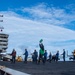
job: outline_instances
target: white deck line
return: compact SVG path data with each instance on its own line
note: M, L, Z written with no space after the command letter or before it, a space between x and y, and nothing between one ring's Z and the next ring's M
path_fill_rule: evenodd
M4 69L0 69L6 72L11 74L12 75L29 75L31 74L24 73L13 69L7 68L2 68Z

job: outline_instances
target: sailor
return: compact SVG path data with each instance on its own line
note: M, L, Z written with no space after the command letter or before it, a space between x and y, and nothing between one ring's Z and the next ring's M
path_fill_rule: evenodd
M51 64L52 56L51 52L50 51L49 57L49 61Z
M27 63L28 53L27 49L25 49L25 53L22 55L25 55L24 62L25 63Z
M15 63L16 57L16 52L14 48L11 54L12 56L12 63Z
M74 49L73 56L73 60L75 60L75 51Z
M39 42L39 48L40 46L39 55L39 60L38 62L39 64L41 59L44 64L44 46L42 42L43 42L43 40L42 38Z
M63 54L62 52L63 58L64 63L65 61L65 55L66 53L64 48L63 50Z
M57 51L56 56L56 63L59 59L59 51Z

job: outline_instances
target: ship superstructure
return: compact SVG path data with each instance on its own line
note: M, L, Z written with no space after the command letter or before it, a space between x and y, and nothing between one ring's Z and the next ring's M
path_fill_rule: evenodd
M0 33L0 52L5 52L8 47L8 34Z

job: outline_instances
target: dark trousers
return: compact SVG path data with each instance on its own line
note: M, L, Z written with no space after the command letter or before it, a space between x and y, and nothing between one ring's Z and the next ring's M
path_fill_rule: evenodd
M65 57L63 57L63 61L65 62Z
M56 58L56 62L57 62L59 58L58 59L58 55Z
M45 55L44 58L44 64L47 60L47 57Z
M15 60L16 56L12 56L12 63L15 63Z
M74 54L74 59L72 60L75 60L75 56Z
M41 59L44 64L44 55L41 54L40 53L38 62L39 64Z
M37 56L34 57L34 62L37 63Z
M27 63L27 57L29 56L25 56L24 63Z

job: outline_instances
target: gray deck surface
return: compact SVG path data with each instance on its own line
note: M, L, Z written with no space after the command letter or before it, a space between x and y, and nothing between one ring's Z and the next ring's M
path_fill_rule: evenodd
M8 62L4 61L0 61L0 65L6 66L6 67L20 71L26 73L33 75L75 75L75 62L73 61L68 62L70 61L68 61L64 63L65 62L56 62L58 63L54 62L50 63L48 62L45 64L39 63L41 64L35 64L31 62L29 62L26 64L22 62L16 62L15 64Z

